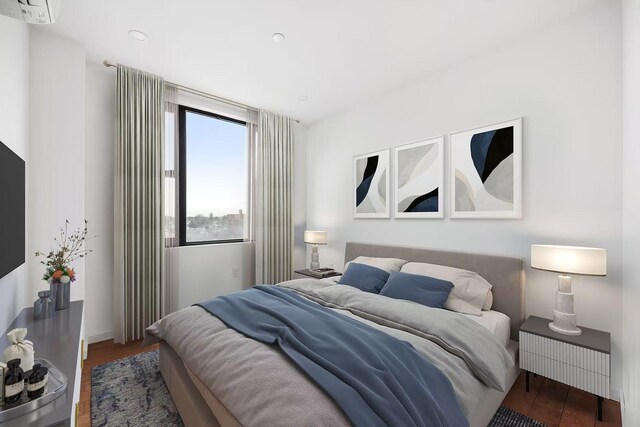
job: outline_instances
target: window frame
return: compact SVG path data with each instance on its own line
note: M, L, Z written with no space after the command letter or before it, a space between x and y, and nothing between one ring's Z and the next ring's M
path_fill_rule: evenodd
M187 220L186 207L187 197L186 192L187 180L186 176L187 170L187 165L186 152L187 146L186 123L186 116L187 112L203 115L208 117L241 125L248 129L247 122L207 111L184 105L178 105L178 112L178 176L179 222L178 240L179 246L193 246L232 243L240 243L248 241L245 238L212 240L193 242L186 241ZM249 215L249 207L248 205L246 215ZM247 197L250 191L247 187Z

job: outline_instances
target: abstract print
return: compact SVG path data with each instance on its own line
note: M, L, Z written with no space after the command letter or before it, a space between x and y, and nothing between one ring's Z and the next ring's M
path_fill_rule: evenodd
M521 119L470 131L451 135L451 181L453 185L451 196L452 206L452 217L516 218L521 216L521 197L520 192L521 170Z
M365 218L385 218L389 216L389 205L388 201L389 185L388 179L389 159L389 154L388 150L378 152L354 157L355 191L355 197L354 216Z
M442 199L443 175L443 136L432 139L398 147L395 148L395 216L399 218L443 218Z

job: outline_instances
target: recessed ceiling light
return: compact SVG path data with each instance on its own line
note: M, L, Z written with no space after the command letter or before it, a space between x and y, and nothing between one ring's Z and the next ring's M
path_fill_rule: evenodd
M280 42L285 40L285 35L281 33L275 33L272 35L272 39L276 42Z
M298 100L304 102L308 101L308 96L304 95L300 95L299 97L298 95Z
M128 33L129 35L137 40L142 42L146 42L150 39L148 35L141 31L137 30L130 30Z

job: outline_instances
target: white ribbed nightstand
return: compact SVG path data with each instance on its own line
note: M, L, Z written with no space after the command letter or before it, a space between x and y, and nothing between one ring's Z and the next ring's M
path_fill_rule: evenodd
M578 336L563 335L552 331L548 326L550 320L531 315L519 330L519 359L520 368L526 371L526 391L529 392L529 373L531 372L596 395L598 404L598 419L602 422L602 400L610 397L610 352L611 342L609 333L582 327L582 334Z

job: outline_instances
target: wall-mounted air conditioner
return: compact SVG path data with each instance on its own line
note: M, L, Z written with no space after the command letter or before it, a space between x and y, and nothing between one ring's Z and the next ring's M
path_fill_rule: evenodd
M0 0L0 14L24 21L33 24L49 24L54 23L59 14L62 0Z

